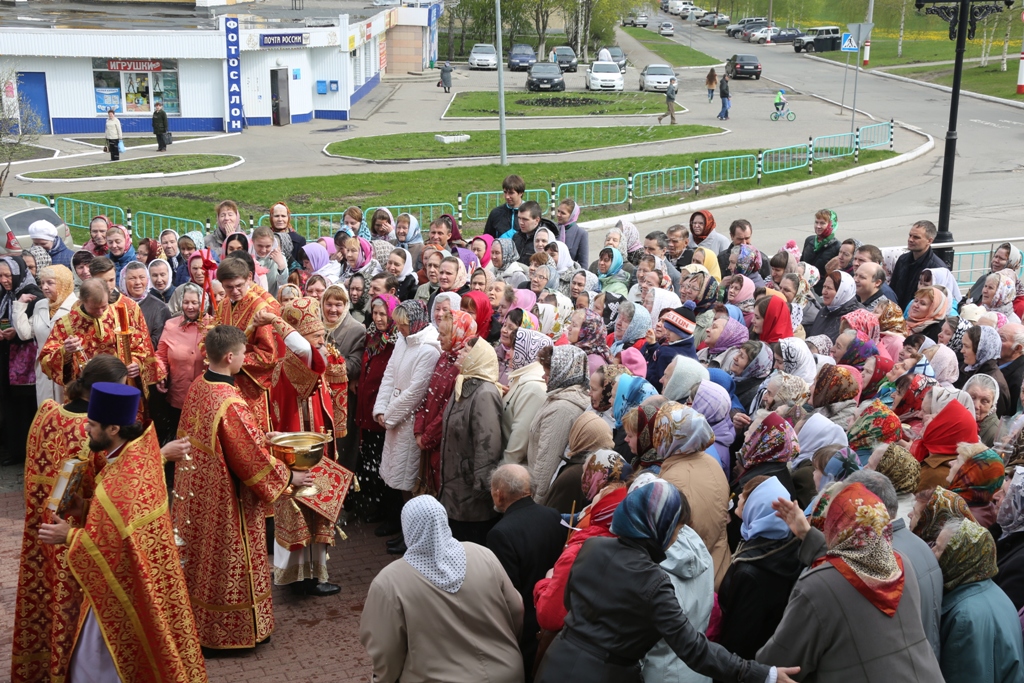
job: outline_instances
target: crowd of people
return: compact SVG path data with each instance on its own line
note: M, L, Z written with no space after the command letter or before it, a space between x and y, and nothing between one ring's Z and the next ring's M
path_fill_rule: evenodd
M695 211L687 222L643 235L627 220L609 231L593 261L577 203L564 199L551 214L525 198L525 181L512 174L480 235L465 234L450 214L422 226L414 215L349 208L333 235L304 238L283 201L270 207L271 226L246 230L233 201L219 203L215 231L139 239L101 215L92 220L89 243L72 254L46 225L33 225L33 248L0 260L0 364L4 465L24 463L27 507L15 629L14 681L111 669L129 681L149 657L184 680L204 680L203 656L214 650L256 647L273 631L272 583L313 598L339 593L326 571L337 519L369 523L396 560L372 580L359 629L377 681L933 681L1024 681L1024 396L1024 287L1021 252L1008 242L992 249L990 270L966 290L931 247L937 228L925 219L910 226L906 247L880 248L842 235L835 210L817 211L807 240L765 252L744 218L720 232L711 211ZM315 476L274 457L274 438L288 431L323 435L331 465ZM52 487L70 456L86 463L82 492L63 515L46 511ZM193 609L137 600L183 584ZM312 484L317 496L284 495ZM127 559L116 539L134 543Z

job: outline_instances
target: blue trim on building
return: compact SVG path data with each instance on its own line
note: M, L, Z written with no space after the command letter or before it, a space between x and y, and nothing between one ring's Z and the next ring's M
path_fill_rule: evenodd
M380 81L380 73L378 72L364 83L364 84L353 93L350 99L350 106L355 104L369 93Z
M93 133L104 133L106 117L77 117L71 118L53 117L51 121L54 134L61 135ZM169 129L173 132L224 132L224 119L219 117L195 117L191 118L169 117L168 122ZM123 133L152 133L152 121L150 117L119 117Z
M295 124L298 123L305 123L311 121L313 118L313 114L311 111L310 113L300 114L293 114L291 117L291 123Z
M314 119L348 120L349 120L349 112L342 110L314 110Z
M254 117L250 116L246 118L247 126L268 126L272 125L272 117Z

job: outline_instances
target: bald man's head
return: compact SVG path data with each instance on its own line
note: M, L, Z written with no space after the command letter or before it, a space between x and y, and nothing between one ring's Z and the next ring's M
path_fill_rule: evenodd
M1000 361L1002 363L1011 362L1024 354L1024 324L1007 323L1003 327L999 329L999 335L1002 342Z
M90 278L82 283L79 294L79 298L86 313L93 317L100 317L104 312L109 304L109 291L107 285L103 280L96 278Z
M495 509L502 514L512 504L521 499L532 495L532 485L529 471L524 466L513 464L506 464L495 469L490 478L491 493Z

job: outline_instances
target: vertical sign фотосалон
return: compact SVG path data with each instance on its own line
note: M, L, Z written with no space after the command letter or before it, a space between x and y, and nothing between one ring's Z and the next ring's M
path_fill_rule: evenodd
M243 128L243 114L240 69L240 56L239 23L236 17L222 17L226 43L226 132L241 132Z

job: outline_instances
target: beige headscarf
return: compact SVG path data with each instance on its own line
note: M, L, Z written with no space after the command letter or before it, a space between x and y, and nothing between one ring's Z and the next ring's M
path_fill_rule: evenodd
M495 350L480 337L476 344L471 347L463 359L460 373L455 382L455 394L456 400L461 400L464 381L470 378L474 378L493 383L500 393L499 375L500 377L498 362Z

